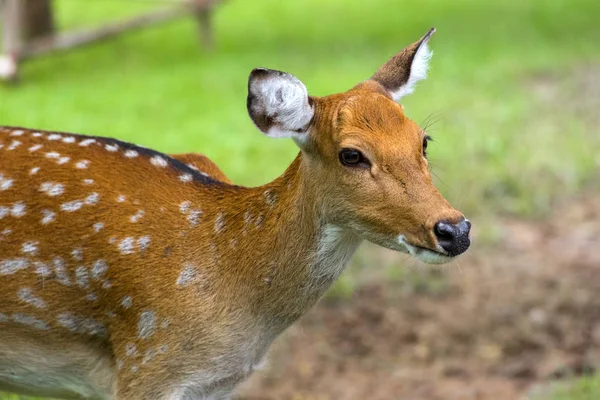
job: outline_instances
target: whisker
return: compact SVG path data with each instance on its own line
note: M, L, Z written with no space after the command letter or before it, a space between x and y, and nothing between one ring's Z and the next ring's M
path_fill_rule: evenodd
M430 171L440 182L448 188L451 189L451 187L442 180L434 171Z

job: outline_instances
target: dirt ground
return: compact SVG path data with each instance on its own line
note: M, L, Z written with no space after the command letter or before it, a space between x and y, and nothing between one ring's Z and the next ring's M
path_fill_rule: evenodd
M564 203L545 221L502 220L501 240L492 246L477 246L456 265L440 269L421 267L407 275L409 282L376 278L345 300L325 299L279 340L270 355L270 366L254 375L239 392L243 400L276 399L311 400L347 399L476 400L505 400L530 398L533 386L570 375L592 373L600 364L600 195L587 195ZM376 260L397 255L370 247L364 250ZM416 284L410 276L417 273L426 274L425 285ZM439 282L434 286L428 286L427 282Z

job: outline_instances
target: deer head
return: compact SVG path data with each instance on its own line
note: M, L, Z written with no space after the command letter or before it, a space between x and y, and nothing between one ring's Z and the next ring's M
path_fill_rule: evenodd
M321 97L309 96L306 88L302 82L288 73L260 68L252 71L249 78L247 106L251 119L264 134L273 137L291 137L300 148L306 172L313 184L319 187L318 196L322 214L327 223L387 248L408 253L427 263L444 263L467 250L470 244L470 222L441 195L432 182L427 157L428 135L417 124L406 116L398 102L402 97L412 92L417 82L425 78L432 53L427 44L435 30L431 29L424 37L394 56L376 71L372 77L344 93Z

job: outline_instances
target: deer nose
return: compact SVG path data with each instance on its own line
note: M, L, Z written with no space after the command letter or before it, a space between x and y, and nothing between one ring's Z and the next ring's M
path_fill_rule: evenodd
M454 224L447 221L440 221L435 224L434 228L434 232L437 238L439 245L447 252L449 256L456 256L466 251L470 245L470 236L471 222L463 218L460 222Z

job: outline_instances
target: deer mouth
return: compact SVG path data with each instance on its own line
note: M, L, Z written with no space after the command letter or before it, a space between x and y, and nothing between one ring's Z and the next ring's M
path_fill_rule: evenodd
M407 241L404 235L400 235L397 240L400 246L399 250L409 254L415 258L425 263L430 264L443 264L451 261L454 257L441 248L437 249L432 249L417 245L412 244Z

